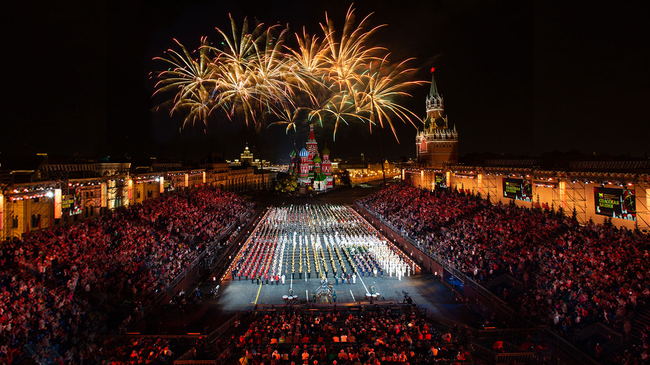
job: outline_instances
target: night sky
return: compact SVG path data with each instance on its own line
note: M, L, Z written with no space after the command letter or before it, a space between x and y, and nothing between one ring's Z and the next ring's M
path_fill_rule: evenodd
M430 81L430 68L435 66L437 84L444 97L446 114L459 131L460 154L483 152L536 155L552 150L641 155L650 153L650 117L646 106L650 97L650 64L642 9L629 5L610 4L611 8L553 6L550 2L504 1L357 1L354 5L358 19L372 12L371 25L388 24L376 34L376 42L392 51L391 59L417 58L411 65L418 68L417 79ZM293 32L305 27L314 34L328 11L340 30L349 3L300 1L230 2L200 0L172 1L134 1L115 2L61 1L12 5L5 42L5 60L7 64L0 152L7 155L47 152L52 155L121 156L197 159L215 151L227 158L236 158L248 141L258 155L268 159L285 158L295 139L300 146L307 137L307 125L286 136L283 126L259 131L240 123L215 118L204 133L203 127L179 130L181 118L170 118L166 112L152 112L154 84L147 74L167 66L151 60L173 46L175 37L189 49L196 49L203 34L213 41L221 40L214 27L229 29L228 12L240 25L245 15L268 24L288 24ZM377 132L370 136L366 126L343 126L334 143L331 129L316 129L320 147L326 140L334 158L379 157ZM397 122L399 145L388 128L378 133L386 156L391 159L415 156L415 127ZM410 90L413 96L402 103L421 117L425 115L424 99L430 87L426 85Z

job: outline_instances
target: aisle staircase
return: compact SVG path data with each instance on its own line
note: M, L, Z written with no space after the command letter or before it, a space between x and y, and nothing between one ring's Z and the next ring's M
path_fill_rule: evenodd
M643 331L650 332L650 306L646 306L641 308L637 305L637 311L633 325L633 329L630 335L630 340L636 343L640 344L642 340L641 341Z

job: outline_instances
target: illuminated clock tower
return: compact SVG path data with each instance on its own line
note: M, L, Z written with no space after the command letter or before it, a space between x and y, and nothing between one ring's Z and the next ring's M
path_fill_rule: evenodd
M426 100L426 110L427 114L424 123L423 129L418 131L416 138L416 144L417 162L428 167L438 168L442 168L447 165L453 165L458 163L458 135L455 126L452 128L449 126L448 119L444 114L444 100L438 89L433 73L436 68L432 68L432 78L430 92Z

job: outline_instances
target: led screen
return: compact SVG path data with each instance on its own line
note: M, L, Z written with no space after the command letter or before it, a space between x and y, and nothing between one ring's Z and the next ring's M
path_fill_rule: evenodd
M532 202L532 185L530 180L523 179L509 178L503 178L503 196L508 198L530 202Z
M614 218L636 221L636 211L634 190L599 187L594 187L595 210L596 214L608 216Z

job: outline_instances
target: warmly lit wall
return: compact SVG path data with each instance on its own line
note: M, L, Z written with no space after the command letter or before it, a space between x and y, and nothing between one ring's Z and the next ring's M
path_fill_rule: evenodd
M269 189L276 176L275 172L267 171L263 174L257 173L251 168L232 170L227 167L213 170L200 169L187 171L165 172L71 180L65 181L47 181L11 187L0 194L0 239L11 237L18 237L29 231L69 224L86 219L90 219L118 208L136 204L168 194L208 185L234 192L241 192L264 189Z
M412 185L419 188L429 190L435 190L435 181L436 173L441 174L445 184L449 186L450 175L442 170L437 170L429 169L425 170L415 169L402 169L402 179L408 182ZM463 187L471 190L474 185L470 185L474 182L470 179L462 184Z
M488 194L492 203L500 202L506 204L513 202L517 205L530 208L535 207L558 210L561 206L566 216L572 216L574 211L579 222L584 223L590 220L596 223L602 223L611 217L596 213L595 188L614 189L621 192L627 189L634 192L636 209L636 221L618 218L612 218L612 223L618 226L633 229L637 226L641 229L650 229L650 223L650 184L642 178L617 178L602 174L599 178L580 176L574 176L551 172L536 173L521 171L515 171L499 173L489 173L469 170L452 172L449 184L450 188L475 195L480 192L483 198L487 198ZM525 179L530 181L532 195L528 201L513 199L504 195L504 180L509 178L516 179ZM416 178L412 179L414 186L425 187L431 189L432 177L425 173L422 178ZM411 173L411 177L418 177L417 173Z
M111 178L105 182L106 186L106 208L109 210L113 210L127 205L128 201L128 177L122 176L123 177Z
M154 199L160 196L160 180L151 179L146 181L134 181L133 192L133 197L130 204L140 204L146 200L150 199Z
M428 139L424 139L416 143L416 150L418 163L424 164L436 168L441 168L450 163L458 163L458 143L457 136L447 139L442 137L434 138L430 136Z
M188 183L191 188L196 188L202 186L205 182L205 178L204 180L205 175L203 170L195 170L197 171L192 171L187 174L188 179Z
M3 222L0 231L0 238L3 239L16 236L20 236L28 231L51 228L54 222L54 196L52 190L51 197L43 194L38 197L21 196L20 198L7 194L0 200L3 204L2 211Z
M641 229L650 229L650 184L646 177L619 177L615 174L600 174L596 177L583 174L569 175L561 172L547 171L540 172L521 169L504 169L487 172L481 169L470 169L451 171L412 169L404 169L404 180L417 187L429 190L435 190L435 173L444 174L447 186L469 194L476 195L480 193L483 198L489 198L492 203L500 202L506 204L513 202L517 205L531 208L535 207L558 210L561 206L566 216L571 216L574 211L579 222L584 223L591 220L597 223L603 223L609 216L597 214L596 209L595 188L615 189L614 191L621 192L627 189L634 192L636 209L636 221L612 217L612 224L632 229L637 226ZM530 189L530 196L525 197L526 201L504 196L504 179L523 180L529 181Z

